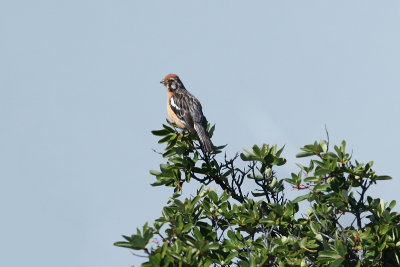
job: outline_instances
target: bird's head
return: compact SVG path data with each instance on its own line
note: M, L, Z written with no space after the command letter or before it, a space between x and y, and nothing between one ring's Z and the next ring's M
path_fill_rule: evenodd
M168 89L168 90L173 91L180 88L180 89L184 89L184 87L178 76L175 74L170 74L166 76L160 83L164 84Z

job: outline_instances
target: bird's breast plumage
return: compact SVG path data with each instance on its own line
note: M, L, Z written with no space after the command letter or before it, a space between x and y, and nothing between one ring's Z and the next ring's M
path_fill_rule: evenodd
M174 101L172 97L173 95L174 94L170 91L168 91L167 104L167 111L169 116L172 120L179 128L184 129L186 128L182 121L178 116L176 112L175 112L177 109L176 103ZM174 109L174 106L170 104L172 103L170 102L174 102L176 107ZM178 108L180 109L179 106ZM172 101L171 100L172 98Z

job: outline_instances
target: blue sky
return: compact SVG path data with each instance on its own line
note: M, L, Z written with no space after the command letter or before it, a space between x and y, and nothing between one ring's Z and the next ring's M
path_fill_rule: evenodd
M195 1L75 1L16 1L0 2L0 206L2 213L0 224L1 266L137 266L141 261L125 249L113 247L113 242L120 240L120 235L133 233L146 222L157 218L172 189L150 187L153 178L147 170L157 168L163 161L151 148L162 149L149 131L160 128L166 117L166 90L159 82L168 73L177 73L189 90L201 100L205 116L217 127L213 141L217 144L229 144L227 151L232 155L243 148L264 143L286 145L285 155L289 160L280 178L296 170L294 156L303 145L325 138L324 125L328 127L332 145L346 139L356 158L362 161L374 160L376 172L393 176L393 180L380 183L372 193L387 200L398 199L399 182L398 153L400 146L399 106L400 64L400 2L396 1Z

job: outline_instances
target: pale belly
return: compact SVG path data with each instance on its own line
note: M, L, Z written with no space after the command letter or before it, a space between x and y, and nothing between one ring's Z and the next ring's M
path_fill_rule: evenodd
M184 129L186 128L172 110L169 104L167 102L167 111L169 116L172 120L179 128ZM168 100L169 102L169 97Z

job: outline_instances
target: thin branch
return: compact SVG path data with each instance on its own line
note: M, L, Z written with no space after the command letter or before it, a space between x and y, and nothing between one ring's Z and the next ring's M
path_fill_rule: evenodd
M152 150L152 151L158 154L163 155L163 153L158 151L157 152L154 148L150 150Z
M309 204L310 202L310 206L317 221L324 229L327 233L329 232L326 226L323 225L319 219L315 211L315 210L312 205L310 201Z

